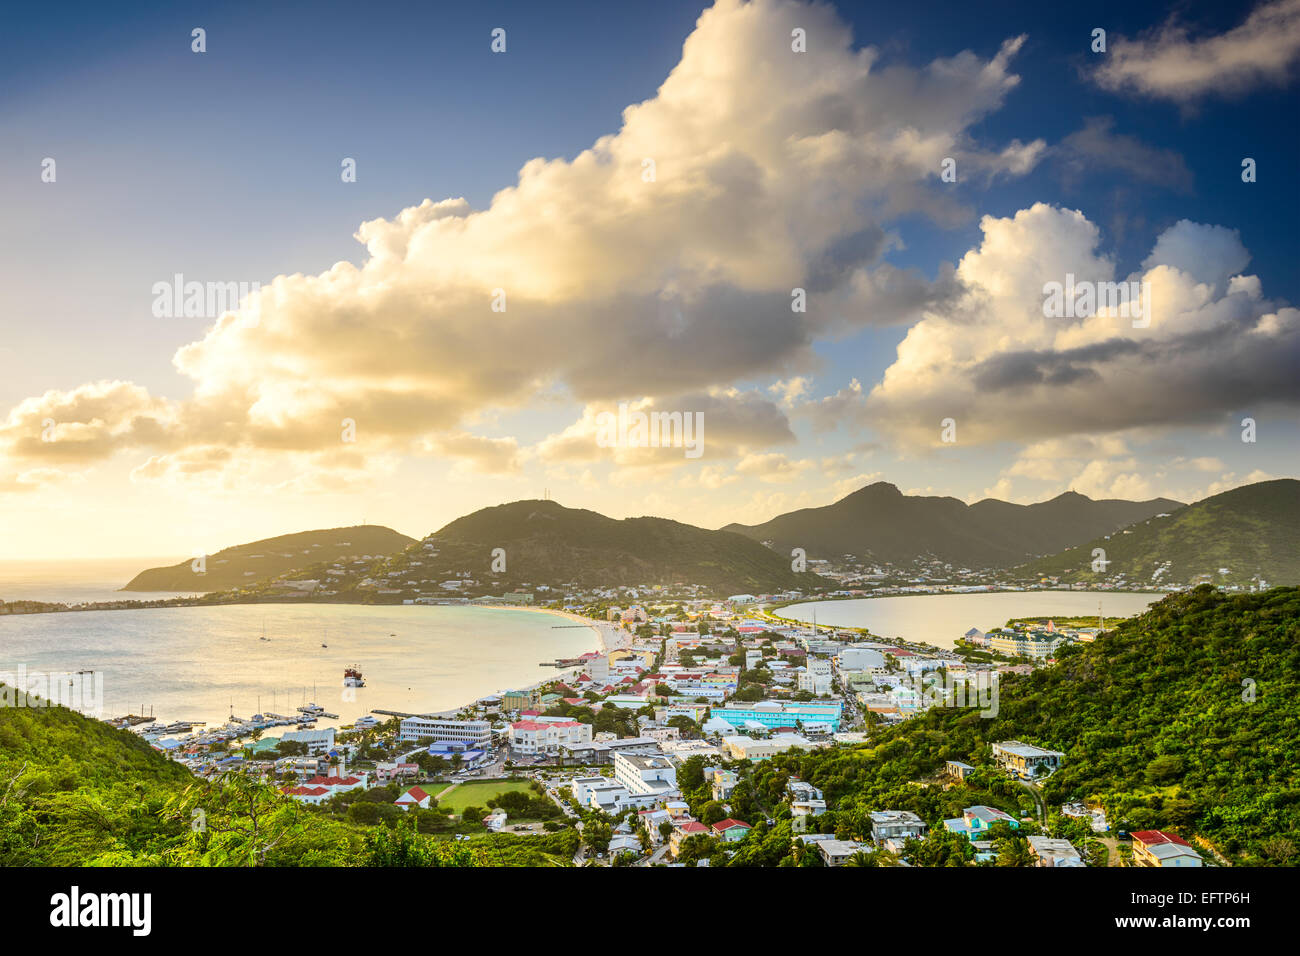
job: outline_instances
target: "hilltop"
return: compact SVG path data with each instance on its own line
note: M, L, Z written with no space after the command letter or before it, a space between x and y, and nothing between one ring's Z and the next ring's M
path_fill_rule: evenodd
M893 484L877 481L829 505L785 513L759 525L730 524L723 529L760 541L770 541L777 552L789 554L793 547L804 548L810 558L838 559L850 553L865 562L905 563L921 557L933 557L963 568L1002 568L1015 566L1034 556L1053 553L1161 513L1172 512L1182 507L1181 503L1163 498L1140 502L1111 499L1097 501L1070 491L1042 503L1019 505L988 498L970 506L953 497L906 496Z
M196 574L192 562L187 560L172 566L148 569L136 575L122 590L158 592L162 591L209 592L250 586L302 571L323 563L368 556L378 559L392 555L415 543L414 539L383 526L363 525L349 527L309 531L279 536L227 548L206 557L206 571Z
M826 584L818 575L792 572L789 559L746 537L726 531L714 531L657 517L614 519L589 510L567 508L551 500L525 500L479 510L444 526L411 551L419 556L421 571L470 569L480 581L490 581L495 589L526 585L574 583L592 585L693 583L721 592L767 592L793 588L806 589ZM499 548L505 551L506 571L492 572L492 551Z
M1300 480L1280 479L1247 485L1205 499L1164 517L1154 517L1052 556L1027 563L1017 571L1028 577L1059 576L1063 581L1093 583L1125 581L1132 585L1205 584L1249 586L1261 579L1272 585L1300 585ZM1108 564L1100 571L1092 570L1094 548L1103 550Z

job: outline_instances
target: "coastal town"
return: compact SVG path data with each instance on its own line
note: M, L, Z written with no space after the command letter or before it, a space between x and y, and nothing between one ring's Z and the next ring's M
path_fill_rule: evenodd
M1178 834L1153 830L1115 831L1101 806L1076 803L1047 808L1040 789L1067 760L1048 740L999 740L975 763L952 759L926 783L948 795L1002 790L1016 796L1001 808L974 802L933 818L887 804L872 808L857 828L846 826L832 795L787 769L791 756L864 745L874 731L916 719L935 707L965 707L985 716L997 714L999 681L1053 666L1063 649L1096 640L1102 621L1028 619L954 636L954 649L879 639L863 630L814 625L781 617L784 594L657 602L654 589L623 588L549 611L596 630L601 648L554 663L556 677L471 701L455 711L425 714L375 710L340 726L317 726L332 715L314 702L292 716L259 714L218 727L194 728L131 718L132 730L199 777L217 779L238 773L272 785L310 811L375 826L408 820L420 831L448 841L471 841L487 833L541 839L570 834L573 865L718 865L762 845L769 834L788 831L798 865L929 865L957 849L970 863L1039 866L1200 866L1206 859ZM359 669L344 679L365 686Z

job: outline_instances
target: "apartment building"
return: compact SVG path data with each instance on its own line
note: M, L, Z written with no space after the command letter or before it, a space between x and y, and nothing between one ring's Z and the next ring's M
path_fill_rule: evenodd
M399 729L399 741L412 742L427 739L459 743L473 749L486 749L491 745L492 734L490 721L481 720L458 720L423 716L402 719Z

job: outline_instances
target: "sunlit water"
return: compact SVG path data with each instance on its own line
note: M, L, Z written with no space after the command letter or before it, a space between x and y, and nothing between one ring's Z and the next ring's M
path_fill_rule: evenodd
M434 712L452 709L486 695L535 683L558 673L538 663L582 654L599 646L595 632L586 627L555 627L572 622L544 613L475 607L300 605L240 605L0 616L0 673L15 673L21 664L29 673L92 670L103 673L103 717L151 710L160 721L195 720L223 723L232 712L246 719L257 711L294 715L297 707L311 701L340 716L338 721L321 720L320 726L347 722L376 708L408 712ZM365 688L344 689L343 670L357 665L365 673Z
M939 647L952 648L958 638L973 626L984 631L1003 625L1011 618L1046 616L1071 617L1097 615L1099 602L1106 619L1131 616L1146 610L1149 605L1163 598L1163 594L1143 593L1069 591L1029 591L918 595L804 603L777 610L779 616L807 622L812 622L814 611L818 625L866 628L879 637L927 643Z

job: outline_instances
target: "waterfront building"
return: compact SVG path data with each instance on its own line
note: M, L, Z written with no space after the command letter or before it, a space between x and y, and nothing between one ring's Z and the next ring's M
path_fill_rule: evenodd
M424 739L462 743L476 749L486 750L490 746L492 738L491 723L485 720L458 720L426 716L405 718L400 722L399 740L406 742Z

